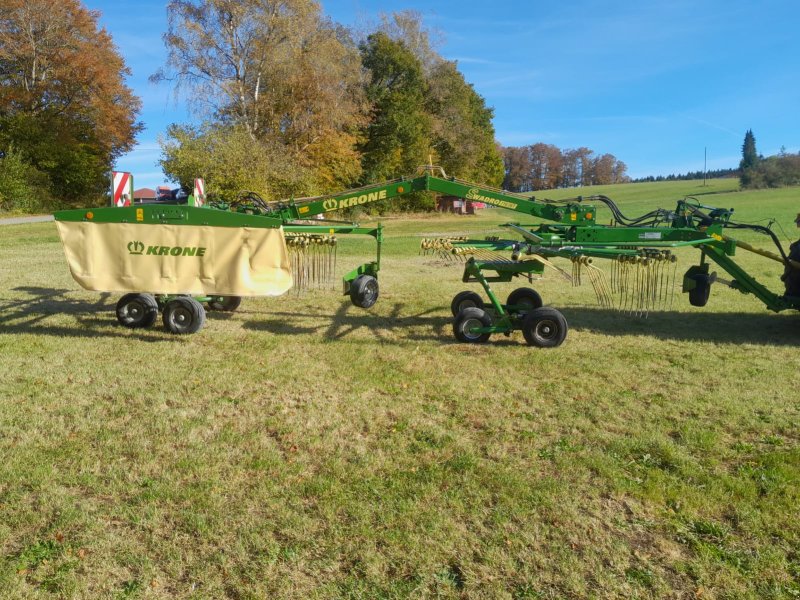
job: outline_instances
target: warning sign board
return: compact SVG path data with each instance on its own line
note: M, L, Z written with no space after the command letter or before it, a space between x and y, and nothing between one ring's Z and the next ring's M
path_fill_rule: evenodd
M194 180L194 187L191 202L191 204L195 206L200 207L204 206L206 202L205 189L204 181L201 177Z
M112 172L112 206L121 207L126 207L131 206L133 199L133 178L130 172Z

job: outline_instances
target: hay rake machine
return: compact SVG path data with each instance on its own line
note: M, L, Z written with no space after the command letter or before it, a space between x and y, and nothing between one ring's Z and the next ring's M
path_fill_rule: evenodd
M560 311L545 304L533 287L518 287L502 304L490 284L522 278L531 282L549 267L576 286L588 279L601 306L641 316L654 309L671 307L678 277L675 248L690 247L700 250L700 260L682 275L681 286L693 306L705 306L717 274L709 270L713 261L733 278L725 284L741 292L753 294L771 310L800 309L800 285L797 277L789 277L784 295L775 293L756 280L733 260L738 247L782 263L788 273L800 270L800 262L787 256L774 233L765 226L733 222L731 210L704 206L690 199L680 200L674 210L658 209L637 218L627 218L610 198L599 196L551 201L449 178L437 167L427 166L417 175L318 197L269 202L252 193L231 204L205 204L197 185L186 206L155 205L64 211L55 214L73 277L87 290L127 292L117 305L118 320L127 327L152 326L161 310L166 328L176 333L192 333L200 328L204 319L202 301L211 309L235 310L242 296L281 295L293 285L306 288L331 278L338 236L356 234L373 236L377 244L376 259L345 274L343 290L357 307L369 308L378 300L382 228L315 218L342 210L425 190L492 205L544 221L532 224L506 223L513 239L442 238L422 241L421 252L464 264L462 282L479 284L487 300L471 289L458 293L451 301L454 335L459 342L484 343L494 334L521 331L528 345L557 348L565 340L569 325ZM780 253L769 253L729 237L727 231L746 229L769 235ZM593 201L606 206L614 218L610 225L597 224L597 208ZM595 260L611 261L610 281L595 264ZM553 259L567 259L571 273L558 266Z
M699 263L690 267L681 277L681 287L693 306L706 306L712 284L717 281L741 292L753 294L773 312L800 308L800 256L787 256L775 234L766 226L732 222L733 209L722 209L701 205L692 199L680 200L674 210L658 209L637 218L627 218L612 200L605 196L579 197L562 201L547 201L450 179L435 181L431 188L556 222L527 225L509 223L504 226L517 235L517 239L488 238L481 240L446 238L422 240L421 251L450 261L455 257L464 262L463 282L480 284L489 302L474 291L460 292L451 301L454 335L460 342L485 343L492 334L521 330L527 344L540 347L555 347L563 343L568 331L567 321L558 310L544 305L539 293L529 287L514 289L504 305L492 290L490 284L541 275L546 268L553 268L574 285L580 285L586 275L601 306L644 317L652 310L671 308L678 275L675 248L690 247L700 250ZM734 259L738 247L784 264L785 294L772 292L748 273ZM768 252L732 238L726 232L731 229L756 231L770 237L780 253ZM599 225L596 220L596 206L587 202L600 202L612 212L613 220L610 225ZM611 262L610 282L594 264L595 258ZM734 279L725 282L709 269L713 261ZM566 259L572 264L570 274L553 263L554 258Z
M85 210L79 209L55 212L55 218L72 276L86 290L124 293L116 306L117 320L127 328L152 327L161 312L165 329L178 334L196 333L205 324L205 306L210 310L235 311L244 296L279 296L293 287L298 290L327 284L331 281L335 270L338 236L367 235L377 240L376 260L363 264L343 276L344 292L357 307L369 308L378 300L377 274L380 268L381 226L362 227L355 223L329 220L319 221L312 218L329 210L323 200L308 199L303 203L268 203L250 191L233 203L207 203L199 179L186 204L155 204L133 205L123 199L114 206Z

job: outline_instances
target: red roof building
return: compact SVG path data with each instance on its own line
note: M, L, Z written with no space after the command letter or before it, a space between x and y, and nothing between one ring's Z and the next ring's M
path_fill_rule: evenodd
M152 201L155 200L156 194L155 190L148 188L140 188L133 191L134 202Z

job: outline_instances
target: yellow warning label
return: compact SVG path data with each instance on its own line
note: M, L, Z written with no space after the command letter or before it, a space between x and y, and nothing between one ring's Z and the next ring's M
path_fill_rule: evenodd
M136 221L143 222L144 220L143 208L137 208L136 211Z
M307 206L303 206L299 207L299 212L301 214L307 213L309 211L309 207Z
M572 221L576 221L577 219L577 214L573 212L573 213L570 214L570 220Z

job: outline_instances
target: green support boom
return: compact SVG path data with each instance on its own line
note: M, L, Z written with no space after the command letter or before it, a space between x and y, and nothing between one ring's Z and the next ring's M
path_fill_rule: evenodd
M542 202L523 195L459 180L454 178L441 178L426 173L416 177L407 177L362 187L337 194L294 200L279 207L278 212L286 222L302 219L306 219L322 214L392 199L412 192L429 191L485 203L546 220L569 225L587 225L595 223L595 211L593 206L585 206L578 202L572 202L565 205Z

